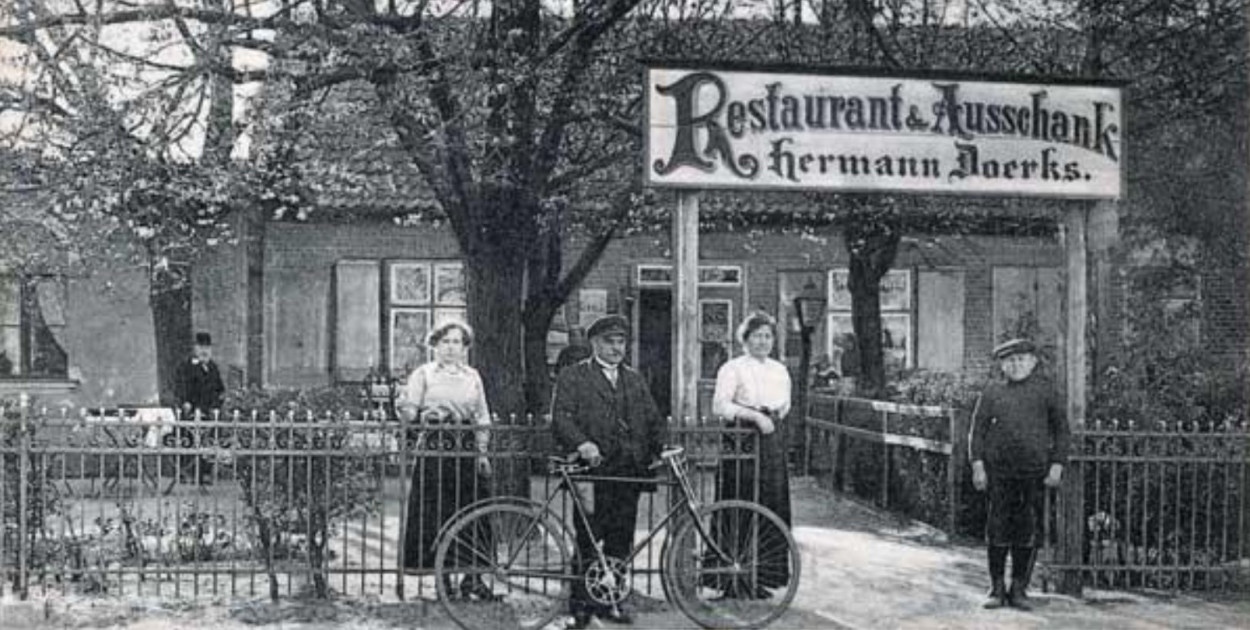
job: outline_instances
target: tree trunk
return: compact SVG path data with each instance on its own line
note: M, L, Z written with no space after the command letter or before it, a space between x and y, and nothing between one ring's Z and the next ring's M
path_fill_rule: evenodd
M880 302L880 280L891 267L896 257L901 235L897 221L883 212L876 213L870 210L862 213L854 212L845 225L844 236L850 256L849 275L849 287L852 298L852 320L860 362L859 393L870 397L880 395L886 383L882 338L882 328Z
M473 359L481 374L492 409L505 423L510 422L509 415L524 413L521 301L523 290L524 265L520 263L521 255L505 244L480 246L465 254L469 321L475 332Z
M159 399L163 405L177 405L174 380L178 363L190 356L192 335L192 288L189 281L164 281L157 277L152 277L149 301L153 317L156 347Z
M547 412L550 403L551 387L551 376L548 371L547 356L547 337L556 307L547 305L535 306L531 305L524 320L525 390L526 412L538 417Z
M872 397L878 395L885 386L885 377L880 310L880 299L879 276L874 276L861 256L852 255L849 278L849 284L852 300L852 322L860 364L860 372L857 386L860 394Z

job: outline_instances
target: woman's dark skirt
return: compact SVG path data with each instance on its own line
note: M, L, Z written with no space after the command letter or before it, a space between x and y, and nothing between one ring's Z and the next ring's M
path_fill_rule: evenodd
M407 510L407 529L405 534L404 567L415 569L429 569L434 567L436 537L445 523L463 507L490 496L489 479L478 475L476 469L475 437L472 431L430 431L426 437L424 450L435 452L414 459Z
M733 499L756 502L775 513L789 529L791 523L790 494L783 433L779 430L769 435L754 435L737 434L726 436L722 444L722 461L719 469L716 497L718 501ZM784 556L778 561L760 563L758 585L768 588L781 587L789 581L789 567ZM748 523L713 523L719 543L741 549L752 541L746 540L733 540L749 534ZM785 542L766 539L759 540L759 549L776 549ZM754 452L757 436L759 445L758 472L755 458L737 458ZM765 528L765 537L776 530ZM718 585L729 590L733 585Z

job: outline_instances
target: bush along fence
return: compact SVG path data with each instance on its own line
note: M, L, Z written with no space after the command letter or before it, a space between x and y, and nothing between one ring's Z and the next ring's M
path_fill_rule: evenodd
M1098 422L1073 432L1069 462L1061 491L1047 493L1043 548L1039 552L1039 572L1044 589L1054 584L1072 592L1085 586L1182 590L1243 590L1250 586L1250 428L1244 420L1217 422L1158 422L1149 426L1133 422ZM813 394L807 413L805 467L822 485L958 534L979 537L984 528L984 494L973 490L967 458L968 412L944 407L910 405Z
M503 494L544 499L556 481L546 474L546 456L555 453L548 418L511 416L490 426L489 478L455 462L477 460L473 428L401 423L380 412L337 413L286 405L281 410L245 411L181 418L167 410L127 409L46 410L10 404L0 420L0 596L77 592L173 597L391 596L401 599L435 597L431 551L416 543L405 560L405 539L420 539L426 528L440 526L428 511L447 517L478 496ZM670 424L669 443L685 446L696 491L704 501L714 500L717 467L728 465L758 466L754 432L699 421ZM635 590L661 598L658 545L634 566ZM662 517L669 505L666 484L641 499L639 529ZM562 504L559 513L571 519L572 507Z
M804 468L824 487L850 495L952 532L974 530L978 525L973 509L963 507L971 488L970 480L965 479L967 414L946 407L905 405L882 401L812 394L809 401L805 443Z

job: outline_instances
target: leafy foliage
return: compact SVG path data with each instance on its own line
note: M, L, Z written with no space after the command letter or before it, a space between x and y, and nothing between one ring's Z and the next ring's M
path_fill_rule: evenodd
M366 409L360 391L354 388L320 388L296 390L239 390L228 392L223 405L236 427L230 440L241 453L235 461L235 473L257 535L260 552L269 570L271 598L277 599L277 580L273 562L289 554L292 549L305 549L315 595L323 598L329 595L325 570L330 559L329 540L331 531L339 521L376 510L380 502L379 461L351 439L355 432L345 421L365 418Z

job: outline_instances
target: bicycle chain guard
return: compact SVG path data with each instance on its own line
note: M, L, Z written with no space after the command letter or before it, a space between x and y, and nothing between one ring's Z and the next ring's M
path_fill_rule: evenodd
M631 574L630 567L617 558L605 556L603 561L597 560L588 568L584 577L588 594L593 601L602 605L615 605L624 601L631 591Z

